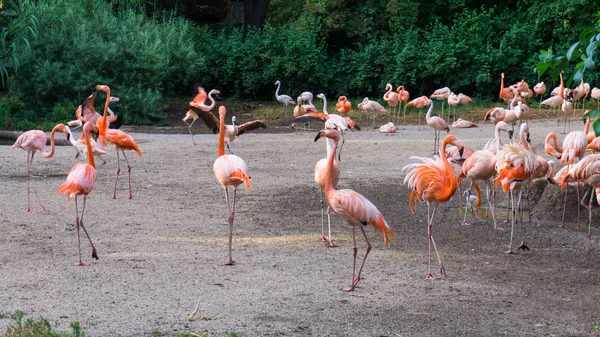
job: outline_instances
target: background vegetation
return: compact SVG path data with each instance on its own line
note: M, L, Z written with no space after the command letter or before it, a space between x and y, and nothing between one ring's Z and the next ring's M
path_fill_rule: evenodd
M198 24L186 16L180 1L166 1L156 8L156 1L130 0L84 0L75 5L69 0L5 0L0 21L4 28L19 23L12 33L3 35L2 51L13 50L10 56L0 55L6 85L2 87L5 97L0 104L0 120L12 120L16 128L50 125L58 118L69 118L78 104L100 83L107 83L121 99L117 110L124 112L126 124L160 124L165 122L165 102L171 97L191 98L198 85L219 89L223 97L247 100L273 100L274 80L282 80L282 92L294 95L306 90L326 93L330 98L346 95L356 100L364 97L381 98L386 82L406 86L413 96L432 93L435 89L445 86L480 99L495 99L499 89L499 74L505 71L508 84L524 78L532 85L542 80L552 84L552 72L547 72L539 80L536 71L540 50L551 50L549 61L556 69L556 55L564 55L587 27L593 26L598 3L581 0L432 0L378 0L356 1L328 0L271 0L263 27L217 23ZM599 75L589 70L584 79L595 87ZM562 65L569 77L576 72L567 62ZM8 7L28 9L19 11L6 11ZM575 60L583 55L575 53Z

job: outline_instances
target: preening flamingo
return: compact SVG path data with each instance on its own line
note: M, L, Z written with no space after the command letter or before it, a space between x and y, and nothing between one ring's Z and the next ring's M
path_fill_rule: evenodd
M495 126L495 138L490 138L486 144L483 149L488 150L495 154L502 148L501 139L500 131L504 131L508 133L510 138L512 138L512 134L509 125L503 121L498 121Z
M228 222L228 257L226 261L223 265L234 265L231 255L232 247L233 224L235 215L235 202L237 187L243 183L247 192L248 188L252 183L248 172L248 168L244 160L237 156L232 154L225 154L225 122L226 108L223 106L219 106L219 129L218 152L218 157L215 161L213 167L215 176L225 191L225 200L229 211ZM233 187L233 197L232 202L230 205L228 189L229 185Z
M447 124L444 119L443 119L438 116L431 116L434 106L433 101L429 98L425 106L429 107L428 111L426 115L426 119L427 125L434 129L434 155L438 148L440 133L441 131L445 131L449 132L449 128Z
M319 186L320 194L320 201L319 201L321 209L322 230L321 241L326 242L328 246L335 247L331 234L330 208L329 204L327 207L328 233L328 239L324 235L324 223L325 203L326 201L324 197L327 172L327 159L332 151L333 149L333 142L330 138L326 138L326 149L327 157L318 161L314 169L314 176L316 184ZM331 173L331 179L333 188L336 188L339 180L339 164L334 158L333 165L333 169ZM336 128L335 124L328 119L325 123L325 129L328 130Z
M359 193L349 189L336 190L333 185L334 160L339 138L339 133L335 130L323 130L317 134L315 141L322 137L327 137L333 141L333 147L327 158L327 168L325 178L325 193L327 201L333 211L345 219L351 227L354 254L353 267L352 282L350 287L344 289L346 292L353 291L360 280L360 276L367 257L372 247L364 231L363 225L372 224L376 230L382 233L387 248L388 246L388 233L395 240L395 235L379 211L369 200ZM357 248L355 230L356 226L360 229L367 243L367 248L361 265L357 275L355 274L356 266Z
M346 96L339 96L338 100L336 104L336 111L342 114L347 114L351 109L351 102L348 100Z
M431 272L431 246L433 245L438 260L440 273L443 278L447 277L432 234L432 227L436 211L440 203L448 201L454 194L457 188L457 182L455 174L454 167L448 162L445 149L447 145L453 145L460 149L464 146L459 141L454 135L449 135L444 138L439 151L439 156L434 159L425 157L410 157L418 162L407 165L401 171L409 171L403 181L411 191L408 203L410 210L414 213L416 207L416 203L422 199L427 203L428 213L428 239L429 245L428 274L426 279L431 280L435 279ZM433 210L430 209L433 204Z
M97 172L95 168L94 156L92 151L91 142L85 142L87 148L88 158L87 163L77 163L71 170L67 176L66 181L60 185L55 194L67 194L67 205L71 198L75 196L75 209L76 213L75 226L77 227L78 243L78 251L79 261L78 266L87 266L82 261L81 257L80 238L80 228L83 229L92 247L92 258L99 259L96 249L88 233L83 224L83 219L87 197L90 192L94 189L97 179ZM93 126L92 122L88 121L84 125L83 129L84 139L89 139L89 132ZM81 216L79 216L77 198L79 195L83 195L83 202Z
M108 106L110 102L110 88L106 85L98 85L95 90L100 90L105 92L107 96L105 103L103 119L98 120L97 125L99 132L98 142L102 147L106 146L108 141L114 145L117 155L117 161L118 165L114 187L113 199L116 199L116 188L120 171L120 160L119 151L121 151L126 161L128 170L128 186L129 192L128 199L132 199L131 182L131 167L125 154L125 150L132 150L136 152L141 159L142 154L138 146L133 137L122 131L115 129L109 129L107 123L101 121L106 121Z
M83 161L87 161L87 148L86 141L83 134L81 138L77 140L72 136L72 132L69 126L64 126L65 134L67 134L67 138L71 143L76 150L77 150L77 154L75 158L78 158L80 155L83 156ZM97 156L104 162L100 165L103 165L107 162L100 156L106 154L107 152L100 148L96 147L96 143L91 136L87 141L91 142L91 145L94 156Z
M513 253L512 248L512 244L516 211L519 213L521 226L522 229L521 199L522 197L522 188L530 183L536 167L536 158L529 148L529 127L527 123L522 123L519 130L520 143L505 144L496 156L496 170L498 174L495 185L502 184L503 192L508 193L510 190L511 210L512 217L511 220L511 234L508 253ZM529 248L525 245L524 236L521 244L518 249L528 250ZM519 206L515 210L515 191L519 191L517 204Z
M372 124L374 124L378 113L387 114L388 112L379 102L372 100L371 100L367 97L365 97L362 102L358 104L358 108L368 113L370 112L373 113L373 119Z
M442 102L442 109L441 118L443 118L444 114L444 102L448 100L448 97L451 92L451 91L448 87L444 87L436 90L430 96L431 99L441 100Z
M30 205L30 189L32 189L37 198L42 212L46 212L48 211L43 205L36 190L31 182L31 178L30 174L34 155L39 150L42 155L47 158L51 158L55 152L55 133L57 130L65 132L65 128L64 124L57 124L52 130L50 134L50 152L46 151L47 136L42 130L30 130L20 135L10 149L19 148L27 152L26 172L27 174L27 193L28 205L27 212L34 213Z
M417 129L421 130L420 125L421 127L421 110L426 106L427 102L430 99L426 96L423 96L416 98L405 104L405 108L408 107L414 107L420 109L419 112L418 119L419 117L419 128Z
M206 119L206 115L202 112L209 112L215 107L216 103L212 95L216 95L220 94L220 91L216 89L210 91L207 96L203 88L199 86L199 94L195 97L193 101L189 102L189 106L192 108L187 111L186 116L182 119L188 126L188 130L195 146L196 144L191 131L191 128L194 123L199 117L201 115L204 122L208 125ZM205 102L207 97L211 101L211 105L206 105ZM192 118L192 121L189 125L186 121ZM216 131L216 126L212 128L214 134Z
M399 96L397 92L393 91L393 88L392 84L388 83L386 85L386 90L387 90L383 97L383 98L388 104L390 112L388 121L389 123L396 110L396 107L399 101Z
M279 92L281 84L280 80L276 80L273 85L277 85L277 88L275 92L275 96L278 102L279 102L285 105L284 112L282 119L285 119L286 111L287 106L290 104L294 104L294 100L289 95L283 94L280 95Z
M406 113L406 104L408 101L410 96L409 91L405 90L404 86L401 86L397 87L396 91L398 94L400 105L401 108L403 102L405 105L403 113L403 121L405 127L406 125L406 121L405 117ZM397 119L396 122L397 124Z

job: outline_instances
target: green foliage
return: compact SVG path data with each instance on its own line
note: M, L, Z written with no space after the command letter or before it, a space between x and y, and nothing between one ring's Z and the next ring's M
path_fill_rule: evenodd
M85 333L81 329L79 321L74 321L70 323L71 333L67 334L62 334L55 331L48 320L42 317L38 319L35 319L31 317L24 319L25 315L21 310L9 315L13 321L9 325L6 330L6 337L84 337Z

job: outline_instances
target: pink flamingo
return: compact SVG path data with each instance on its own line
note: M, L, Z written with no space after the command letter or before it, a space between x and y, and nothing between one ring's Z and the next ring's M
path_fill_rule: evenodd
M322 234L320 239L324 242L327 241L327 245L331 247L335 247L332 238L331 233L330 210L330 205L327 206L328 232L328 240L324 235L324 229L325 197L324 199L327 169L327 159L332 151L333 149L333 142L329 137L326 140L327 157L318 161L314 169L314 176L316 184L319 186L320 192L320 201L319 201L322 213L321 215L322 225ZM331 181L334 189L336 188L339 180L339 164L334 158L333 169L331 173ZM335 124L330 120L325 121L325 129L327 130L336 128Z
M225 191L225 200L229 211L228 222L228 260L222 265L232 265L235 263L232 259L231 255L232 251L232 245L233 225L235 214L235 202L237 187L243 183L247 192L248 188L251 184L251 179L249 175L247 166L243 159L233 154L225 154L225 122L226 108L223 106L219 106L219 122L218 158L215 161L213 167L215 176ZM230 205L228 190L229 185L233 187L233 197L232 202Z
M350 101L348 100L346 96L339 96L338 100L336 104L336 111L342 114L346 114L350 111L352 106Z
M42 212L49 212L43 205L36 190L31 182L30 175L34 154L39 150L42 155L47 158L51 158L55 152L55 132L58 130L66 133L64 124L57 124L52 130L50 134L50 152L46 151L47 136L42 130L31 130L24 133L19 136L11 148L20 148L27 152L27 161L26 165L27 179L27 189L28 205L27 212L33 213L36 212L30 208L30 189L32 189L38 200Z
M430 96L431 99L441 100L442 102L442 111L441 116L443 119L444 111L444 102L448 100L448 97L451 92L451 91L448 87L444 87L436 90Z
M439 140L439 135L441 131L445 131L449 132L449 128L445 120L440 117L436 116L431 116L431 112L433 111L434 105L432 100L428 99L426 106L430 107L426 115L426 119L427 125L434 129L434 155L438 148Z
M479 126L475 123L471 121L462 119L463 118L460 118L458 119L452 123L452 127L456 129L457 128L470 128L477 127Z
M333 186L334 159L340 134L335 130L323 130L316 136L315 141L322 137L327 137L333 141L333 147L327 158L327 168L325 178L325 194L328 203L335 213L339 215L345 219L351 227L353 243L353 248L354 256L352 282L350 287L342 289L347 292L353 291L360 280L360 276L367 257L372 247L363 228L363 225L372 224L377 231L382 233L387 248L388 246L388 233L395 241L395 235L379 211L369 200L359 193L349 189L336 190ZM357 250L355 230L356 226L360 229L367 243L367 248L363 260L356 277L355 277Z
M67 194L67 205L71 198L75 196L76 223L78 239L78 249L79 261L78 266L87 266L82 261L81 257L80 240L80 228L83 229L92 247L92 258L99 259L97 252L89 235L83 224L83 219L87 197L91 193L95 186L97 179L97 173L95 166L94 158L90 141L86 142L88 157L87 163L77 163L70 171L64 183L60 185L55 194ZM83 126L84 139L88 139L89 132L93 126L92 122L88 121ZM79 195L83 195L83 203L81 215L79 217L77 198Z
M396 107L399 101L399 97L398 93L393 91L393 87L392 84L388 83L386 85L386 90L387 90L383 97L384 100L388 103L390 112L388 122L391 120L396 110Z
M409 171L404 179L404 183L411 189L409 200L409 209L414 213L416 207L416 203L422 198L427 203L428 213L428 237L429 247L428 270L427 280L434 280L435 278L431 272L431 246L433 245L438 260L440 273L444 279L446 277L445 270L438 252L432 233L432 227L436 210L440 203L448 201L454 194L457 188L457 182L454 171L454 167L447 160L445 148L448 144L456 146L460 150L463 146L454 135L447 135L442 143L439 152L440 156L433 159L425 157L411 157L411 159L415 159L419 162L406 165L401 171ZM433 203L433 211L430 210Z
M207 125L206 120L206 115L203 115L202 112L209 112L215 107L216 103L213 95L221 94L219 90L214 89L209 92L207 96L203 87L198 87L199 92L200 93L196 95L193 101L189 102L190 110L188 110L185 116L182 120L187 124L189 132L195 146L196 144L191 131L191 128L195 121L200 117L199 114L200 114ZM210 105L205 105L206 97L211 101ZM188 125L186 121L192 118L192 122ZM216 132L216 126L212 126L213 133Z
M406 113L406 103L407 103L410 96L409 92L407 90L406 91L404 86L401 86L397 87L396 91L398 94L400 104L402 107L402 103L405 103L403 114L404 126L406 126L406 121L405 117Z
M416 98L405 104L405 108L408 107L414 107L420 109L419 112L419 128L417 129L421 130L421 110L426 106L427 102L430 99L426 96L423 96Z

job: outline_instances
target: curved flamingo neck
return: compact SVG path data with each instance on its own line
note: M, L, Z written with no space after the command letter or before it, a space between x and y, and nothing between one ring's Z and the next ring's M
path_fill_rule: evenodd
M433 101L429 100L428 99L428 103L430 104L428 111L426 115L426 121L429 121L430 117L431 119L431 114L433 110L434 106Z
M499 150L501 147L500 130L497 123L495 130L495 136L497 148Z
M331 140L331 148L329 143L327 143L328 149L327 158L327 162L325 180L325 191L326 195L332 192L334 189L332 181L332 174L334 167L334 160L337 149L338 143L337 139L330 139L328 136L327 141Z
M585 126L584 127L584 132L586 135L586 137L589 131L590 123L590 119L591 118L587 117Z
M451 166L448 161L447 158L446 154L445 149L448 143L448 139L444 139L440 147L439 155L445 166L446 167Z
M277 82L277 88L275 94L275 95L278 99L279 95L278 93L280 88L281 83L279 82Z
M83 128L83 131L84 141L86 145L88 161L88 164L95 168L95 164L94 157L91 145L91 139L90 141L89 131L93 126L91 122L86 122Z
M224 139L225 133L225 116L226 112L222 110L225 110L220 108L219 113L219 129L218 150L218 157L225 155L224 145L225 141Z
M389 98L389 94L391 93L393 89L392 85L388 83L386 86L387 91L384 96L385 98Z
M213 91L211 90L208 95L209 100L211 101L211 105L209 106L207 106L207 108L209 111L213 109L214 108L216 103L213 97L212 98Z
M55 152L55 133L57 129L58 129L60 124L53 128L50 134L50 145L51 147L49 152L41 152L41 153L44 157L49 158L53 156Z
M529 150L529 145L527 141L525 132L520 131L520 139L521 145L528 150Z
M327 101L325 95L322 95L323 105L323 112L326 114L328 114L327 107Z
M108 86L104 86L101 90L103 90L106 94L106 95L105 105L103 113L103 119L106 126L107 118L108 108L110 101L110 89Z
M564 93L564 83L563 79L562 72L559 74L560 78L560 87L559 96L564 99L565 98Z
M501 73L501 81L500 94L500 98L502 98L502 94L504 89L504 73Z

